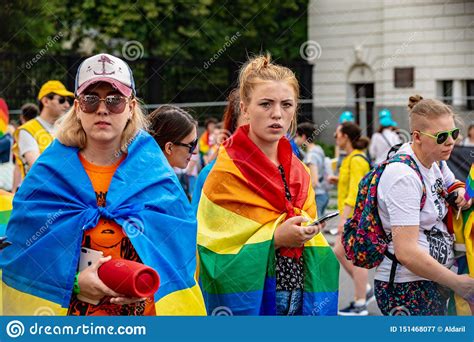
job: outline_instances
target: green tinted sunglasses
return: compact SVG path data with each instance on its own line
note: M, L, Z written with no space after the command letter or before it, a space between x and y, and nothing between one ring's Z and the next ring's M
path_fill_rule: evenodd
M455 141L459 136L460 130L459 128L454 128L454 129L447 131L443 131L439 132L434 135L425 132L419 131L418 132L422 134L430 137L436 139L437 144L444 144L450 135Z

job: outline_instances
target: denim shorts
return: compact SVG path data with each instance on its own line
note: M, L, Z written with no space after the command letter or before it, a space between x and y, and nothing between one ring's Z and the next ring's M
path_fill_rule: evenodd
M328 193L323 193L325 194L316 194L317 213L319 218L323 216L327 206L329 202L329 197Z
M286 291L282 290L276 291L276 311L277 315L282 316L302 315L303 297L303 289L295 289L291 291Z

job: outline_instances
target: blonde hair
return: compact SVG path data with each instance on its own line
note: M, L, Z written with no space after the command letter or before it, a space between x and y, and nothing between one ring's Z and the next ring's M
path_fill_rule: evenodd
M450 116L456 121L456 116L451 107L442 102L438 100L432 99L425 99L420 95L417 94L409 97L408 109L409 115L409 121L410 129L413 133L414 130L421 130L425 129L429 124L430 119L438 118L442 116Z
M254 57L247 61L242 67L239 74L239 92L241 101L247 104L250 102L252 91L257 84L267 81L285 81L293 88L295 96L296 106L298 105L299 93L299 83L293 71L286 67L271 63L271 58L270 54L267 54ZM297 126L297 111L298 107L296 107L295 114L290 126L290 133L294 136Z
M87 145L87 137L80 121L77 116L76 106L73 105L69 111L65 115L65 116L58 121L58 129L56 137L61 143L67 146L76 147L83 150ZM147 128L147 122L140 104L137 98L133 98L130 100L136 100L131 119L127 123L122 133L120 144L120 152L127 152L128 146L139 130Z

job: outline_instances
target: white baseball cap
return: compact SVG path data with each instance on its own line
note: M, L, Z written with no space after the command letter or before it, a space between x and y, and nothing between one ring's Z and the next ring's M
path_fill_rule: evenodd
M75 85L75 90L76 96L80 95L86 88L92 84L99 82L106 82L110 84L121 93L125 96L129 97L132 93L136 94L134 81L132 71L126 62L121 59L111 55L103 53L101 53L88 58L81 63L76 74Z

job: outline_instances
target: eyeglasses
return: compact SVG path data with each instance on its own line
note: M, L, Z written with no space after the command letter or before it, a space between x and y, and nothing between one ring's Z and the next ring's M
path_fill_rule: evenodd
M101 98L96 95L85 95L79 97L79 104L82 111L86 113L92 113L96 112L99 107L101 101L104 101L107 110L114 114L119 114L123 112L125 108L128 98L118 95L110 95L105 98Z
M197 145L198 141L198 139L196 139L190 143L187 144L179 142L172 143L179 146L188 147L189 149L189 153L192 154Z
M418 132L422 134L430 137L436 139L437 144L443 144L448 138L450 136L455 140L459 137L460 129L458 128L454 128L454 129L447 131L443 131L439 132L434 135L425 132L419 131Z

